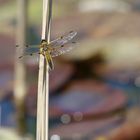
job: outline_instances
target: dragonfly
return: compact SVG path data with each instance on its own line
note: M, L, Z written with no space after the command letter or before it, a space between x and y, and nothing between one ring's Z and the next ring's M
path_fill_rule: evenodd
M44 56L47 63L48 63L50 71L51 70L55 69L54 68L54 64L52 58L66 53L67 52L68 52L74 48L75 47L74 45L68 46L64 46L67 44L71 42L71 43L75 43L77 42L72 42L71 41L77 34L78 33L74 31L70 31L69 33L54 40L49 43L48 44L47 40L43 40L42 39L41 44L37 45L26 45L26 47L24 51L22 56L18 57L21 58L22 58L22 57L30 55L31 56L35 54L40 54ZM18 45L15 47L19 47Z

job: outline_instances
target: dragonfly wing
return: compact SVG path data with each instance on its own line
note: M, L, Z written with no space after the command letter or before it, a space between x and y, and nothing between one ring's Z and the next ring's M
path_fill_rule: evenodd
M74 46L65 46L57 48L56 48L51 51L50 53L52 57L54 57L64 54L68 52L74 48Z
M62 46L66 44L74 38L77 34L77 32L73 31L72 30L69 34L62 36L62 37L50 42L51 43L47 46L49 46L53 48L57 47L58 46Z
M29 46L25 48L23 53L21 57L29 55L33 55L34 54L39 53L40 49L39 50L39 45L33 45Z
M38 45L34 45L30 46L26 48L25 49L24 53L27 54L35 53L39 52L40 49Z

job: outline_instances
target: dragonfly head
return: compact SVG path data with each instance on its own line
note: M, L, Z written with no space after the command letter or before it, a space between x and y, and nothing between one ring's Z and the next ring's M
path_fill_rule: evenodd
M47 43L47 42L44 38L42 41L41 39L41 44L44 45L48 44Z

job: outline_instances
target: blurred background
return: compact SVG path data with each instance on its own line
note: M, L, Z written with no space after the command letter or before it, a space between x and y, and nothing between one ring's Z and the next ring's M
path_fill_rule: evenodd
M49 128L50 140L129 140L140 140L140 121L139 117L140 113L140 59L139 55L140 49L140 0L54 0L53 7L52 40L72 30L79 32L75 40L77 44L70 44L76 46L76 49L60 57L54 58L55 68L50 74L50 95ZM23 63L16 57L16 44L20 40L17 34L18 29L20 34L24 34L18 25L20 19L18 14L23 7L17 4L19 1L9 0L0 0L0 140L35 140L36 120L37 90L38 68L38 56L30 56L25 58L20 75L23 80L25 87L20 85L22 83L17 80L15 83L15 78L17 74L16 70L19 69L17 63ZM27 14L23 17L27 19L26 26L26 44L39 44L41 40L42 12L42 1L32 0L27 0L26 6ZM23 89L25 94L21 99L22 106L18 107L18 97Z

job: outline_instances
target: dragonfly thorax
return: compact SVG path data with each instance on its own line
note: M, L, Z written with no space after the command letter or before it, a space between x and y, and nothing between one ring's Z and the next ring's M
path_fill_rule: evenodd
M49 48L46 46L44 46L43 49L43 51L49 51Z

